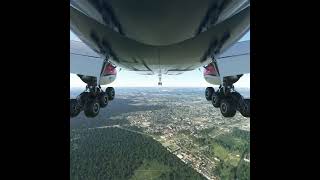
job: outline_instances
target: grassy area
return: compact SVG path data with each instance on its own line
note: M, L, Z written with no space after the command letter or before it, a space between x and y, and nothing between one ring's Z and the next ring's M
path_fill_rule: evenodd
M235 156L237 155L229 154L228 159L225 161L228 163L232 166L235 167L237 167L240 160L240 157Z
M237 171L237 176L239 180L249 180L250 178L250 163L246 162L242 160L239 165Z
M249 140L244 139L242 138L236 137L231 134L224 134L219 136L214 139L214 142L217 143L222 146L226 149L231 153L236 154L241 154L249 145Z
M174 144L170 144L168 147L171 151L175 151L179 149L179 146L178 146Z
M213 155L217 157L221 160L222 160L226 163L230 164L232 166L236 167L238 164L240 160L240 156L235 155L237 154L230 153L227 149L220 145L216 143L215 142L212 146L212 151Z
M212 144L211 147L211 154L219 158L220 160L215 170L216 174L218 175L220 179L250 179L250 163L247 163L242 160L244 154L248 152L250 141L249 132L237 129L234 129L232 133L225 134L218 136L214 139L210 140Z
M131 180L136 180L147 179L154 180L159 179L160 175L164 173L168 173L169 170L170 172L170 168L167 166L156 161L151 161L145 160L141 166L136 170L135 171L134 175L131 178Z
M217 157L221 160L224 160L228 158L228 152L225 148L220 145L216 143L215 142L212 146L213 155Z
M212 127L210 128L201 130L200 132L199 130L199 134L205 136L209 134L213 134L213 135L217 133L217 131L219 131L216 127Z

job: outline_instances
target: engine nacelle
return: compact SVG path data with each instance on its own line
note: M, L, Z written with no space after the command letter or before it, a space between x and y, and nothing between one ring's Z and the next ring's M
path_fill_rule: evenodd
M222 84L221 79L221 77L218 70L217 66L214 64L211 63L204 67L204 77L207 82L211 84L217 85L221 85ZM223 77L223 82L227 84L233 84L237 82L242 76L244 74L241 74L237 75L227 76Z
M111 83L115 81L117 73L116 67L109 63L107 63L101 74L100 81L100 85L106 85Z
M203 71L204 78L208 83L216 85L220 85L221 83L220 75L219 74L218 70L214 64L211 63L209 64L208 65L204 67L204 73Z
M100 85L106 85L111 83L115 81L117 73L116 67L109 63L107 63L104 67L104 68L101 73L100 80ZM97 84L97 77L92 76L82 75L78 74L78 75L83 82L89 85L96 86Z

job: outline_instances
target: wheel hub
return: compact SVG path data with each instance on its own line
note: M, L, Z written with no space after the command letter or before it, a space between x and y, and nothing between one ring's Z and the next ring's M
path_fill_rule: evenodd
M96 114L98 112L99 108L98 104L96 102L93 107L93 110Z
M221 111L224 113L228 112L227 111L227 106L224 102L222 105L221 103Z
M213 103L216 103L217 99L216 98L218 97L214 96L213 97L212 99Z
M244 104L243 109L246 111L248 111L248 107L247 104Z

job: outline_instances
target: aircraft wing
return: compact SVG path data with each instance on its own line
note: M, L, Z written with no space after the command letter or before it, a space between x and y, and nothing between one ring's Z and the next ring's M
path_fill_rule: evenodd
M83 42L70 40L70 73L78 74L96 77L100 76L100 74L103 64L103 60L104 60L99 54L95 52L85 44Z
M100 55L87 46L87 45L80 41L70 40L70 55L74 55L90 57L95 58L103 58Z
M250 40L246 41L244 41L236 43L218 57L217 57L216 61L219 68L219 71L220 77L232 76L242 74L250 73Z

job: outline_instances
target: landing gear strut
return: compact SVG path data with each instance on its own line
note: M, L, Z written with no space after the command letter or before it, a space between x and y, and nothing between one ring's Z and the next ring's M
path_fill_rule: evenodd
M229 84L230 85L224 84L222 87L221 85L217 91L216 91L211 87L207 87L205 92L205 96L208 101L211 100L212 104L215 108L220 108L220 110L221 114L225 117L233 117L236 113L237 109L244 117L250 117L250 99L246 99L236 91L234 90L234 86Z
M114 88L110 87L107 88L104 92L100 86L91 85L87 85L86 90L79 95L76 99L70 99L70 117L74 117L76 116L83 110L85 115L88 117L95 117L99 114L100 108L103 108L107 106L109 101L114 99L115 93Z
M158 75L159 79L158 86L162 86L161 77L162 79L162 74L160 74Z

